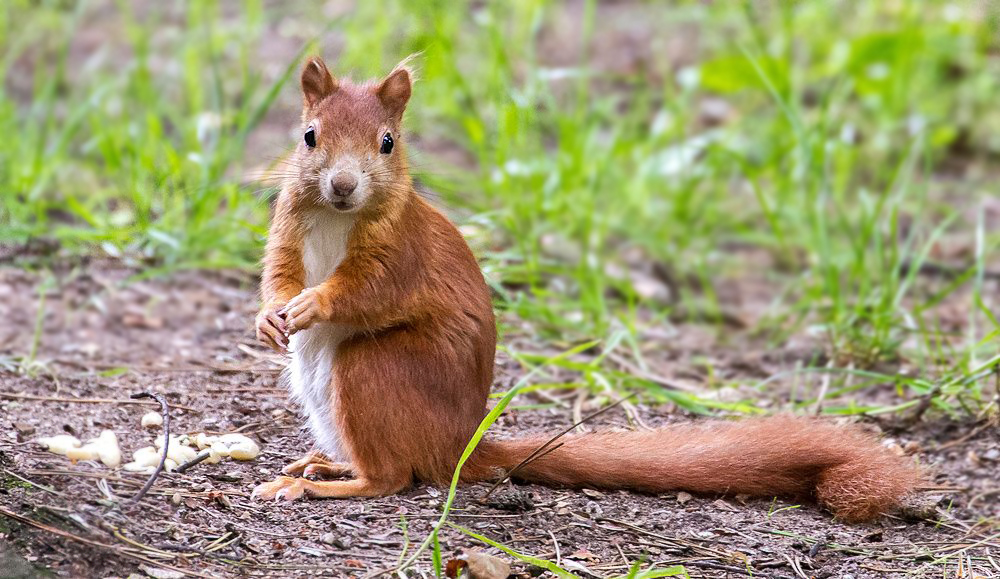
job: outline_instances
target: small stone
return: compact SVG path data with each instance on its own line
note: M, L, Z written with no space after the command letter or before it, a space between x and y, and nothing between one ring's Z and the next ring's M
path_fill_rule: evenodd
M35 433L35 429L34 426L25 423L15 422L13 425L19 435L24 436L29 436Z
M603 516L603 509L597 502L593 501L588 501L585 507L585 512L592 517L599 517Z
M604 496L603 493L593 489L583 488L582 493L588 497L596 500L601 498Z
M332 532L324 533L320 538L321 542L326 543L324 544L332 545L336 542L337 538Z
M682 505L692 500L693 496L689 493L683 491L678 493L676 498L678 503Z
M182 501L182 497L180 493L179 492L175 492L171 497L171 502L175 505L180 505Z
M352 542L347 538L343 538L339 537L334 541L333 545L341 549L347 549L352 546Z
M509 487L500 489L489 497L486 503L489 507L501 510L517 513L525 512L534 509L534 503L531 494L516 487Z

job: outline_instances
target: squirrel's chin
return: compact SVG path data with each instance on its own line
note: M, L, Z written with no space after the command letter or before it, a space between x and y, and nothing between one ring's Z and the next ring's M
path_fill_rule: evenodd
M336 201L331 203L331 206L337 211L341 213L351 213L355 212L359 209L359 205L357 204L345 201Z

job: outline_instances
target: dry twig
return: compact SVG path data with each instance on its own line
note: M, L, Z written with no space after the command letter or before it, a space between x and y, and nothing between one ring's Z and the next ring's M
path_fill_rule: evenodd
M130 396L131 399L153 398L160 403L163 417L163 433L164 439L161 457L157 467L143 486L131 500L132 505L138 503L152 487L155 481L162 471L167 457L170 439L169 414L169 406L165 398L160 394L145 392L141 392Z
M210 449L205 449L199 453L196 457L178 466L173 472L179 473L183 473L194 466L208 459L211 455Z
M125 404L148 405L152 403L140 400L127 400L100 398L74 398L58 397L40 396L27 394L6 392L0 392L0 398L20 400L33 400L45 402L80 403L107 404ZM174 408L192 412L201 413L202 411L192 407L179 405L175 405Z

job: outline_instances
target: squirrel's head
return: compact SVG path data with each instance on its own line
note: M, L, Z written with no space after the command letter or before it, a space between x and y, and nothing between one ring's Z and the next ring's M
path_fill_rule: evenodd
M294 155L294 167L301 192L313 202L346 213L375 209L384 203L409 191L410 185L401 129L403 113L411 94L412 81L411 74L404 61L382 80L360 84L333 77L322 60L316 57L306 62L301 75L303 103L301 138Z

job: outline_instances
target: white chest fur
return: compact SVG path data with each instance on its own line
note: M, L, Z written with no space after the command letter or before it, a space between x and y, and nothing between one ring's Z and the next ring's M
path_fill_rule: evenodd
M319 449L331 459L347 459L342 452L339 432L332 412L336 401L336 390L333 381L333 369L338 344L350 334L349 328L327 323L321 323L291 336L290 347L292 360L287 374L292 394L302 407ZM324 211L318 211L311 216L303 247L303 261L306 272L306 286L312 287L328 279L345 256L347 241L354 222L353 216Z

